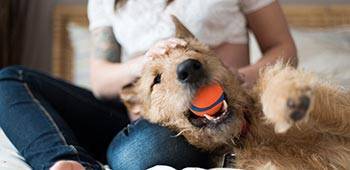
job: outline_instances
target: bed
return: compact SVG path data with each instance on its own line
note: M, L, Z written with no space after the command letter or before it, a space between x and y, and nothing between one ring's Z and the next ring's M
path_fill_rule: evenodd
M339 83L346 88L350 88L350 5L329 5L325 6L317 5L284 5L283 9L285 13L298 49L298 54L300 62L299 67L315 72L315 73ZM53 40L52 71L53 75L83 87L89 88L89 83L87 77L89 73L88 66L88 56L91 43L87 27L88 23L85 6L73 5L61 5L55 8L53 16ZM30 168L17 153L17 152L0 128L0 169L13 170L26 170ZM253 36L250 34L250 44L251 62L256 62L261 55L257 44Z

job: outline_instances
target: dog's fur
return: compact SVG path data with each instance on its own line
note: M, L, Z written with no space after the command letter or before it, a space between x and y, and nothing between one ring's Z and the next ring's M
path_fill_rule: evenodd
M229 165L237 168L250 169L350 169L350 93L337 86L320 80L310 73L292 68L286 64L278 63L262 70L257 85L251 90L242 89L238 76L234 75L225 67L208 47L200 42L175 18L177 30L177 36L187 41L188 45L184 47L176 47L163 56L153 58L152 62L145 66L142 76L132 89L138 93L133 93L130 98L130 89L121 96L125 99L133 98L133 104L137 101L142 104L142 116L150 121L170 128L182 135L193 145L204 150L209 151L216 155L232 152L236 154L235 165ZM191 123L188 118L190 103L198 87L216 81L223 85L231 116L226 121L218 125L198 128ZM184 84L177 80L176 69L178 64L187 59L196 59L202 63L205 73L201 81L193 85ZM156 75L161 75L161 82L153 85ZM245 129L247 133L243 134Z

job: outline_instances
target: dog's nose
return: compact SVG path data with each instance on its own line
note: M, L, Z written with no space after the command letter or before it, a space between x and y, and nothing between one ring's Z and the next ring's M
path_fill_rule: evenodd
M193 83L198 81L202 76L203 71L202 64L197 60L192 59L188 59L184 61L177 66L177 74L178 80L182 82L183 83Z

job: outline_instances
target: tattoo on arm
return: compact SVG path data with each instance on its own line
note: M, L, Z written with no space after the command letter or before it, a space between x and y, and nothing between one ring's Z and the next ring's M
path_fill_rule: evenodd
M112 29L111 27L101 27L103 28L99 28L92 31L92 36L93 46L92 57L105 60L112 62L120 62L120 49L119 45L116 40Z

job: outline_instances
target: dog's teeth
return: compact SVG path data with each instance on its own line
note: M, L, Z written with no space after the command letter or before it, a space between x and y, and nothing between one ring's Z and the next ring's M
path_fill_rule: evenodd
M227 106L228 108L227 103L224 99L223 104L224 111L225 110L227 110Z
M227 113L227 109L228 107L226 101L223 101L223 105L221 109L222 115L225 115Z
M228 106L226 101L223 101L223 105L220 111L221 115L217 117L214 117L207 114L204 114L204 117L213 123L217 123L223 118L226 113L227 115L227 110Z
M220 117L215 118L213 121L217 121L221 119L221 115Z
M209 120L214 120L214 117L210 116L211 115L204 114L204 117L208 119Z

